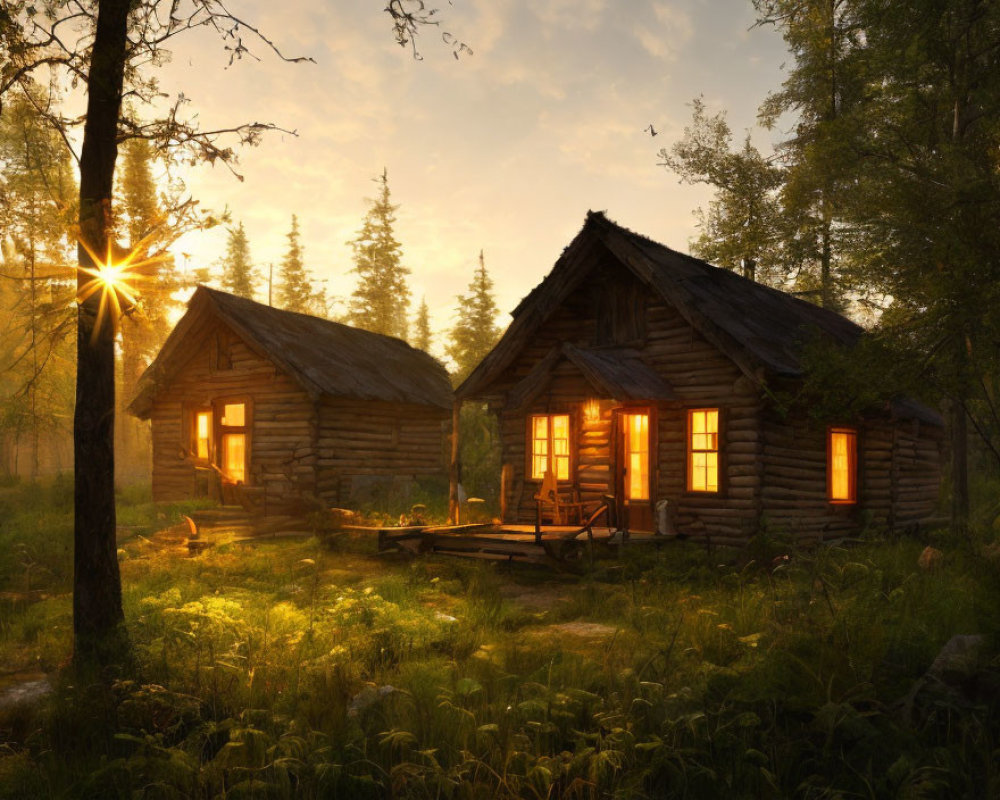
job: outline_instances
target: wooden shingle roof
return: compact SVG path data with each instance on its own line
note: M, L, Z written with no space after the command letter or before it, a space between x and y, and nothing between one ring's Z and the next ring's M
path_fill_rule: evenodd
M549 274L512 311L513 320L502 339L455 392L459 398L470 398L486 392L563 301L587 278L594 265L610 257L626 266L646 287L669 303L691 326L728 357L750 378L759 382L764 376L803 377L802 351L812 338L825 338L850 347L864 335L864 329L843 316L672 249L614 223L602 213L590 211L582 229L564 251ZM909 399L896 410L906 414L939 422L938 414Z
M309 394L428 405L450 410L452 403L451 385L445 367L433 357L401 340L304 314L282 310L200 285L189 302L188 311L173 330L157 357L140 379L130 410L141 418L149 415L154 397L192 355L185 343L188 335L209 315L221 320L255 349L300 383Z

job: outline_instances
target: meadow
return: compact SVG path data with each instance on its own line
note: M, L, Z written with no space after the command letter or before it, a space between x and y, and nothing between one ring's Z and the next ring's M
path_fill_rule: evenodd
M28 677L46 676L54 691L32 703L0 705L0 798L987 798L1000 796L1000 668L996 635L1000 628L1000 566L982 555L986 541L953 541L944 533L797 550L777 531L764 531L740 553L676 541L601 562L582 574L436 558L404 559L377 554L370 538L350 537L217 545L194 557L159 530L180 524L192 504L154 505L143 488L119 496L124 601L136 663L120 675L78 676L66 669L70 655L72 494L65 481L44 487L16 486L0 492L0 690ZM984 636L967 670L922 679L943 646L956 634ZM920 569L917 558L929 542L944 553L936 569Z

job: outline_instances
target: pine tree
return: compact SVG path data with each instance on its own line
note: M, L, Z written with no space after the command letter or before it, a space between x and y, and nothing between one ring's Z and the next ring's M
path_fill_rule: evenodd
M222 282L225 289L235 295L249 299L253 299L258 281L251 259L248 238L243 224L241 221L236 228L230 228L228 232L227 248L223 261L224 272Z
M3 377L0 393L0 434L6 440L4 447L17 459L22 439L27 438L29 456L17 465L34 479L39 473L44 436L69 435L65 424L72 406L71 287L65 278L64 265L69 259L70 245L67 235L75 209L73 167L62 141L37 110L54 101L35 89L30 97L23 94L9 95L0 116L0 162L4 164L2 196L0 200L0 242L2 246L4 294L0 302L4 345L0 354L0 373Z
M447 355L454 360L456 367L453 379L457 385L463 381L495 345L501 333L496 321L498 311L493 294L493 283L485 266L484 255L481 250L473 279L470 283L467 294L458 296L457 321L450 334L450 342L447 348Z
M415 348L428 352L430 348L432 336L429 321L429 310L426 302L426 298L422 298L416 317L414 324L414 339L412 343Z
M349 243L353 249L355 265L353 270L358 276L358 283L351 297L348 318L352 325L382 334L406 338L408 324L407 315L410 302L410 291L405 278L411 271L403 266L401 245L395 238L393 227L398 206L391 203L386 169L374 180L379 186L378 196L373 200L356 237Z
M129 251L133 253L133 263L148 262L149 272L137 286L141 291L141 304L122 320L121 335L120 386L115 398L118 404L118 424L116 428L117 462L121 473L136 478L149 473L150 432L148 423L136 419L126 412L139 378L155 357L169 333L171 313L181 305L174 294L184 285L174 260L165 250L175 233L167 218L154 176L156 150L148 140L133 139L123 144L117 208L119 226L127 236Z
M297 216L293 214L291 220L291 228L288 234L288 249L282 261L280 269L280 283L278 291L278 304L284 309L297 312L314 314L319 311L318 297L311 284L304 262Z

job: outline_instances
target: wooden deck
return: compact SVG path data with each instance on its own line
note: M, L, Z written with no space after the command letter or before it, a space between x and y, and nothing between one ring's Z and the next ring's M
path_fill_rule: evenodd
M638 532L625 535L613 528L593 526L590 534L578 526L542 526L538 536L533 525L499 525L487 523L449 526L374 527L348 526L349 530L377 534L379 553L398 552L410 555L436 553L483 560L558 565L564 565L616 555L621 545L660 544L670 541L670 537Z

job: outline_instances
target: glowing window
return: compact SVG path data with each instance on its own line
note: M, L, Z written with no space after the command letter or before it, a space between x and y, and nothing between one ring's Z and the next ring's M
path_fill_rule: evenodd
M856 488L857 458L857 433L855 429L847 428L831 428L828 432L827 451L828 497L831 502L845 504L855 503L857 499Z
M530 420L531 444L531 479L542 480L547 470L552 468L558 480L569 480L570 474L569 461L570 457L569 434L569 415L533 415Z
M195 413L195 454L198 459L207 460L210 458L211 430L211 422L212 416L210 411L200 411Z
M228 427L243 427L245 424L245 404L241 403L225 404L223 414L221 420L222 425Z
M650 479L649 464L649 415L645 413L639 414L624 414L625 452L627 468L625 484L625 495L628 500L648 500Z
M245 434L238 434L228 433L222 435L222 461L221 468L226 478L235 483L245 483L246 439Z
M719 409L695 409L688 412L688 490L700 492L719 492Z

